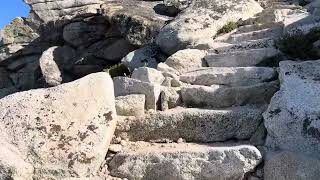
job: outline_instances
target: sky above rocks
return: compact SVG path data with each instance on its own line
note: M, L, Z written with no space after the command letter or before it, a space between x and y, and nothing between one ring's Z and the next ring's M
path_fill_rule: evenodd
M4 26L10 23L14 18L19 16L26 17L28 14L29 10L29 6L24 3L23 0L2 0L0 8L0 29L4 28Z

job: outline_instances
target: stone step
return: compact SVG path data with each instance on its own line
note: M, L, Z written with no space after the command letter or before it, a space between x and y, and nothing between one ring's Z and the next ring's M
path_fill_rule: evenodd
M271 7L275 5L288 5L292 4L292 3L285 0L258 0L258 1L261 5L262 7L266 9Z
M215 36L214 42L228 42L231 37L234 36L241 34L251 33L257 31L257 32L261 30L270 29L274 29L278 28L283 30L283 26L284 27L282 23L277 23L273 22L271 23L261 23L245 25L241 26L238 28L230 32L225 34L219 35L216 38Z
M281 55L280 54L280 52L274 48L261 48L259 49L255 49L240 51L236 51L227 53L215 54L209 54L204 58L207 63L210 67L242 67L255 66L267 59Z
M283 6L276 5L278 6L271 7L264 10L260 13L255 16L257 17L250 18L244 21L244 24L248 24L267 23L278 23L282 21L288 13L292 12L292 10L297 6L287 5L281 5Z
M185 87L181 88L181 94L184 105L188 107L198 107L203 108L201 107L222 108L250 104L268 104L272 96L278 91L279 87L279 83L280 82L276 81L261 83L249 86L229 87L218 85L206 86L192 85Z
M230 139L247 140L251 138L256 131L258 127L262 122L262 114L266 108L266 105L257 106L249 105L218 110L214 110L193 108L186 108L178 107L165 111L150 112L144 117L137 118L131 117L126 117L119 121L115 132L115 136L132 141L147 141L162 142L165 140L176 141L180 138L184 139L188 142L210 142L225 141Z
M230 43L226 43L216 42L212 44L211 45L211 49L213 49L216 51L214 52L223 53L227 53L235 51L241 51L253 49L268 48L274 48L275 44L275 42L273 38L265 38L263 39L253 40L245 41L235 44Z
M270 8L273 9L293 9L291 10L298 9L302 9L300 8L302 7L297 4L292 3L288 2L274 2Z
M275 28L275 27L279 28L283 28L283 25L282 24L271 22L273 23L266 23L256 24L240 26L235 33L236 34L247 33L249 32L261 30L269 28Z
M138 180L172 180L177 179L182 180L199 179L243 179L246 173L253 171L256 166L262 161L262 155L256 147L248 145L232 144L205 144L183 143L158 144L143 142L139 142L135 143L128 143L128 145L124 147L122 152L117 153L113 158L109 164L110 174L117 177Z
M231 43L238 43L243 41L254 40L262 39L267 38L276 38L280 37L283 33L283 28L279 27L275 27L277 28L270 28L259 30L243 33L234 34L230 35L228 39L224 42Z
M246 86L253 85L258 83L270 81L275 79L277 74L273 68L263 67L208 67L204 68L201 68L197 70L191 71L181 75L180 77L180 81L191 84L196 85L201 85L210 86L216 84L216 85L235 86Z

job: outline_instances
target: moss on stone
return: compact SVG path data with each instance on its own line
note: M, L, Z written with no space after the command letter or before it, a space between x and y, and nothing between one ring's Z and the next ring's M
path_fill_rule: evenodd
M240 26L239 23L235 22L229 22L223 26L220 30L219 29L217 34L221 34L228 33L234 30L235 29L236 29Z
M109 73L111 77L126 76L130 76L131 74L130 70L124 65L120 63L121 64L117 64L112 66L105 69L103 70L108 73Z

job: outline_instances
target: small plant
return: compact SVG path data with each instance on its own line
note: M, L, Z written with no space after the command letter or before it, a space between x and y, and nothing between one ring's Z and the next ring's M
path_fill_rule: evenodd
M315 59L319 58L313 47L313 43L320 39L320 28L314 28L308 33L307 34L303 33L303 31L298 29L286 34L277 41L276 40L276 45L281 51L287 55L292 58L299 59Z
M217 34L221 34L228 33L234 30L235 29L236 29L241 25L237 22L229 22L223 26L220 30L218 30Z
M117 64L112 66L105 69L104 68L104 72L105 72L109 73L111 77L126 76L130 76L131 74L130 70L123 64L121 63L119 64Z
M143 65L143 67L148 67L148 60L141 60L141 62Z

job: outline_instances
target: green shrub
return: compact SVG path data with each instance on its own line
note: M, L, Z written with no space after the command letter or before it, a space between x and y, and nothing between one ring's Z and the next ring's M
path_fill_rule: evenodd
M117 64L112 66L105 69L103 70L108 73L109 73L111 77L124 76L130 76L131 74L130 70L124 65L120 63L121 64Z
M220 30L219 29L217 34L221 34L228 33L234 30L235 29L236 29L240 26L239 23L235 22L229 22L223 26Z
M313 43L320 39L320 28L313 28L309 33L305 34L300 30L295 30L291 33L286 34L278 40L276 42L276 46L284 53L291 58L300 59L315 59L319 58L313 47Z

